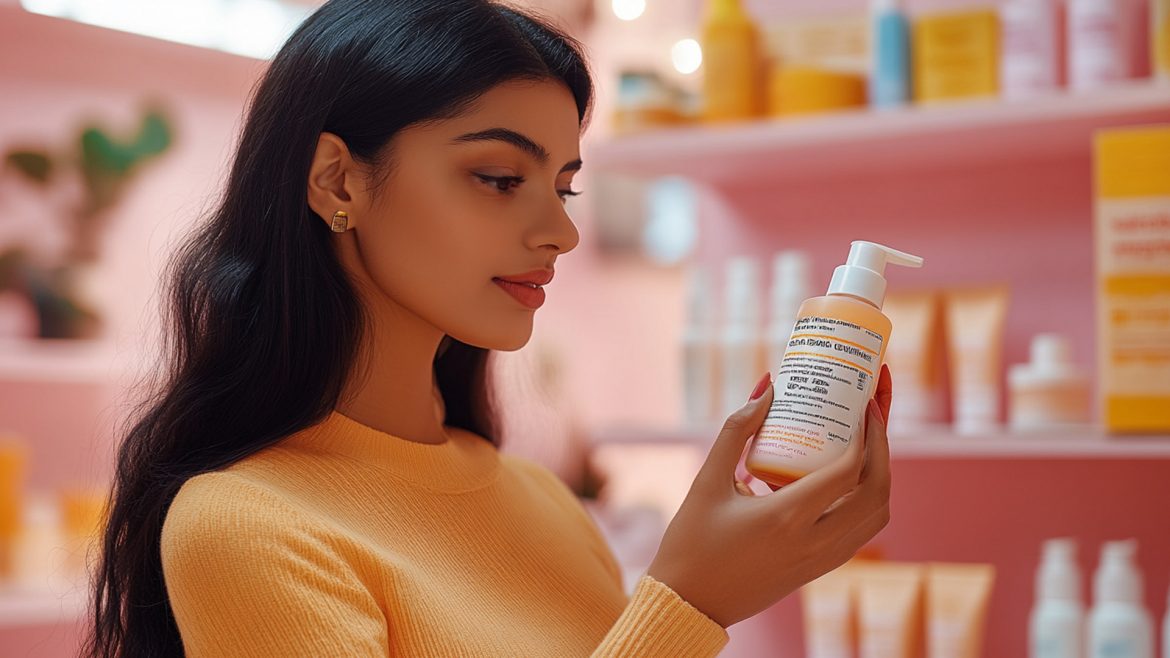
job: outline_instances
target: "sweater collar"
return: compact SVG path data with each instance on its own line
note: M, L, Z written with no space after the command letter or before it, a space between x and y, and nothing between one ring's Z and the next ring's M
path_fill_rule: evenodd
M325 420L288 438L289 443L303 447L344 455L379 468L398 479L410 482L433 491L455 493L479 488L494 480L500 468L500 457L496 446L481 436L458 427L446 426L448 440L440 444L430 444L413 441L371 428L333 409Z

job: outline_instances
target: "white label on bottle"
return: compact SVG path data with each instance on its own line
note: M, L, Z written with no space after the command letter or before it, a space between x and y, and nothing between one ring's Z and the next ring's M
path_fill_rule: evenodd
M777 395L756 439L756 449L765 454L808 457L824 454L836 455L840 450L827 450L831 444L848 445L860 424L861 416L872 394L882 347L885 337L861 326L839 319L812 316L799 319L794 329L774 384Z

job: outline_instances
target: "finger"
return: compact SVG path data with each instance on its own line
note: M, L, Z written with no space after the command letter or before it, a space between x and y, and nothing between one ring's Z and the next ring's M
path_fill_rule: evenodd
M881 416L884 423L888 423L891 404L892 402L892 377L887 365L883 364L880 371L875 397L881 411Z
M766 387L756 400L750 400L727 419L715 440L704 463L694 481L720 487L730 487L739 461L744 451L744 445L757 431L765 418L773 400L773 389L770 373L766 373L760 383L766 383Z
M872 401L867 410L866 441L866 462L862 476L864 484L874 487L877 492L888 500L891 479L889 442L886 424L880 415L877 401Z
M858 485L865 459L865 442L862 438L867 434L863 429L837 459L784 487L776 497L778 505L793 506L803 511L805 516L811 521L820 517L826 508ZM867 413L861 422L866 423Z

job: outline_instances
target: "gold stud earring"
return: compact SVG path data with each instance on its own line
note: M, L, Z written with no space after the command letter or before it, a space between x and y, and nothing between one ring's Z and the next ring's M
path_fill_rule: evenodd
M345 232L348 228L348 216L346 211L336 211L332 218L331 230L334 232L339 233Z

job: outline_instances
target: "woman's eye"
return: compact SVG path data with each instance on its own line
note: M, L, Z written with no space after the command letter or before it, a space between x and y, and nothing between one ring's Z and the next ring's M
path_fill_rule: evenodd
M475 173L475 176L484 183L493 187L502 192L509 192L514 188L524 181L524 177L514 176L493 176Z
M581 194L581 191L569 189L567 190L558 190L558 194L563 202L569 197L572 197Z

